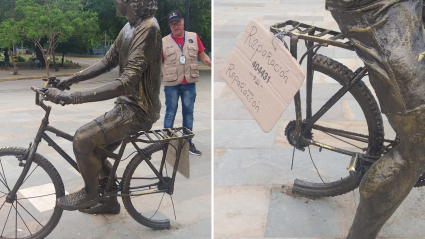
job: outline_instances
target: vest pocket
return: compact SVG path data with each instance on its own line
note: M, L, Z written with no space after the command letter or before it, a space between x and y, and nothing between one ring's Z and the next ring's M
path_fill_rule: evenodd
M188 51L189 49L188 53L189 51L189 56L193 58L197 58L197 51L196 47L192 46L188 46Z
M199 76L199 68L198 64L190 64L190 73L191 77L196 78L200 77Z
M177 57L176 52L175 54L175 49L173 48L169 48L165 50L165 56L166 54L165 60L170 61L175 61Z
M164 77L164 81L175 81L177 78L177 67L171 67L165 70L166 74Z

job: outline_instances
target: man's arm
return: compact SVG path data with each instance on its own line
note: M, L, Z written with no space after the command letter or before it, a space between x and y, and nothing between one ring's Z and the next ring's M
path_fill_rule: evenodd
M198 55L199 58L202 63L207 66L211 67L211 61L207 54L203 51L202 53Z

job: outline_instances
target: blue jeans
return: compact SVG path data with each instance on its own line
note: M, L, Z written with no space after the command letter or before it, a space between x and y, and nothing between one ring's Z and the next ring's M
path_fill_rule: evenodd
M173 127L176 114L178 108L178 104L179 96L181 97L182 105L183 127L185 127L192 131L193 127L193 119L194 105L196 97L196 87L195 82L191 84L182 84L174 86L164 86L165 97L166 113L164 119L164 128L169 128ZM191 138L188 142L191 143Z

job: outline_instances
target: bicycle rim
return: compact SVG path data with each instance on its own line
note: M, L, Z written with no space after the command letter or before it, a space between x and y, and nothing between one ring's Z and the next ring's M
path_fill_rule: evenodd
M314 140L330 146L365 155L376 156L383 145L384 133L380 110L373 96L364 83L360 81L354 86L323 116L314 124L310 137ZM304 153L296 152L295 161L300 156L305 163L305 176L294 181L293 193L303 196L312 197L327 197L340 195L354 190L360 183L362 172L349 173L348 168L352 158L351 156L331 151L311 145ZM353 77L353 72L345 66L338 62L325 56L317 54L313 58L314 82L326 81L326 84L313 84L312 108L313 114L323 106L330 96L334 94ZM328 94L322 94L325 90ZM305 109L305 101L303 107Z
M57 171L45 158L38 154L35 154L31 167L23 183L17 192L17 196L12 203L6 202L7 193L13 188L23 169L19 164L19 159L25 154L26 149L15 147L4 147L0 149L0 238L44 238L52 231L59 221L63 211L62 209L56 206L56 200L65 194L63 183Z

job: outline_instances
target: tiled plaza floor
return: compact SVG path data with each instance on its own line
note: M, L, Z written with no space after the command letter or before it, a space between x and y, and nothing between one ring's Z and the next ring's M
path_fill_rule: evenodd
M214 60L215 64L214 75L214 129L215 157L214 161L215 201L214 229L216 238L345 238L352 222L358 202L358 190L337 197L312 199L300 197L290 194L295 177L316 182L321 182L307 152L295 151L294 169L290 170L293 151L284 134L288 122L295 119L295 110L292 102L273 130L267 134L263 132L243 104L223 80L220 75L221 68L241 37L243 31L250 20L255 19L268 29L273 24L287 20L297 20L305 23L335 30L339 29L328 11L325 11L325 0L244 0L215 0L214 5L215 18L214 23ZM388 222L384 226L379 236L383 238L425 238L425 233L422 227L425 222L423 199L425 195L425 188L414 189ZM356 132L365 132L365 119L360 108L352 96L346 95L328 112L322 118L322 124ZM311 147L311 153L318 169L324 180L335 180L348 175L347 169L350 159L325 150L319 153L317 148ZM313 112L319 109L340 86L324 75L318 74L314 77L313 96ZM318 52L345 64L353 71L363 64L353 52L332 47L322 49ZM383 116L386 138L393 139L395 135ZM323 135L316 134L313 139L331 144L330 139ZM299 48L300 57L304 48ZM370 86L366 79L365 83Z

